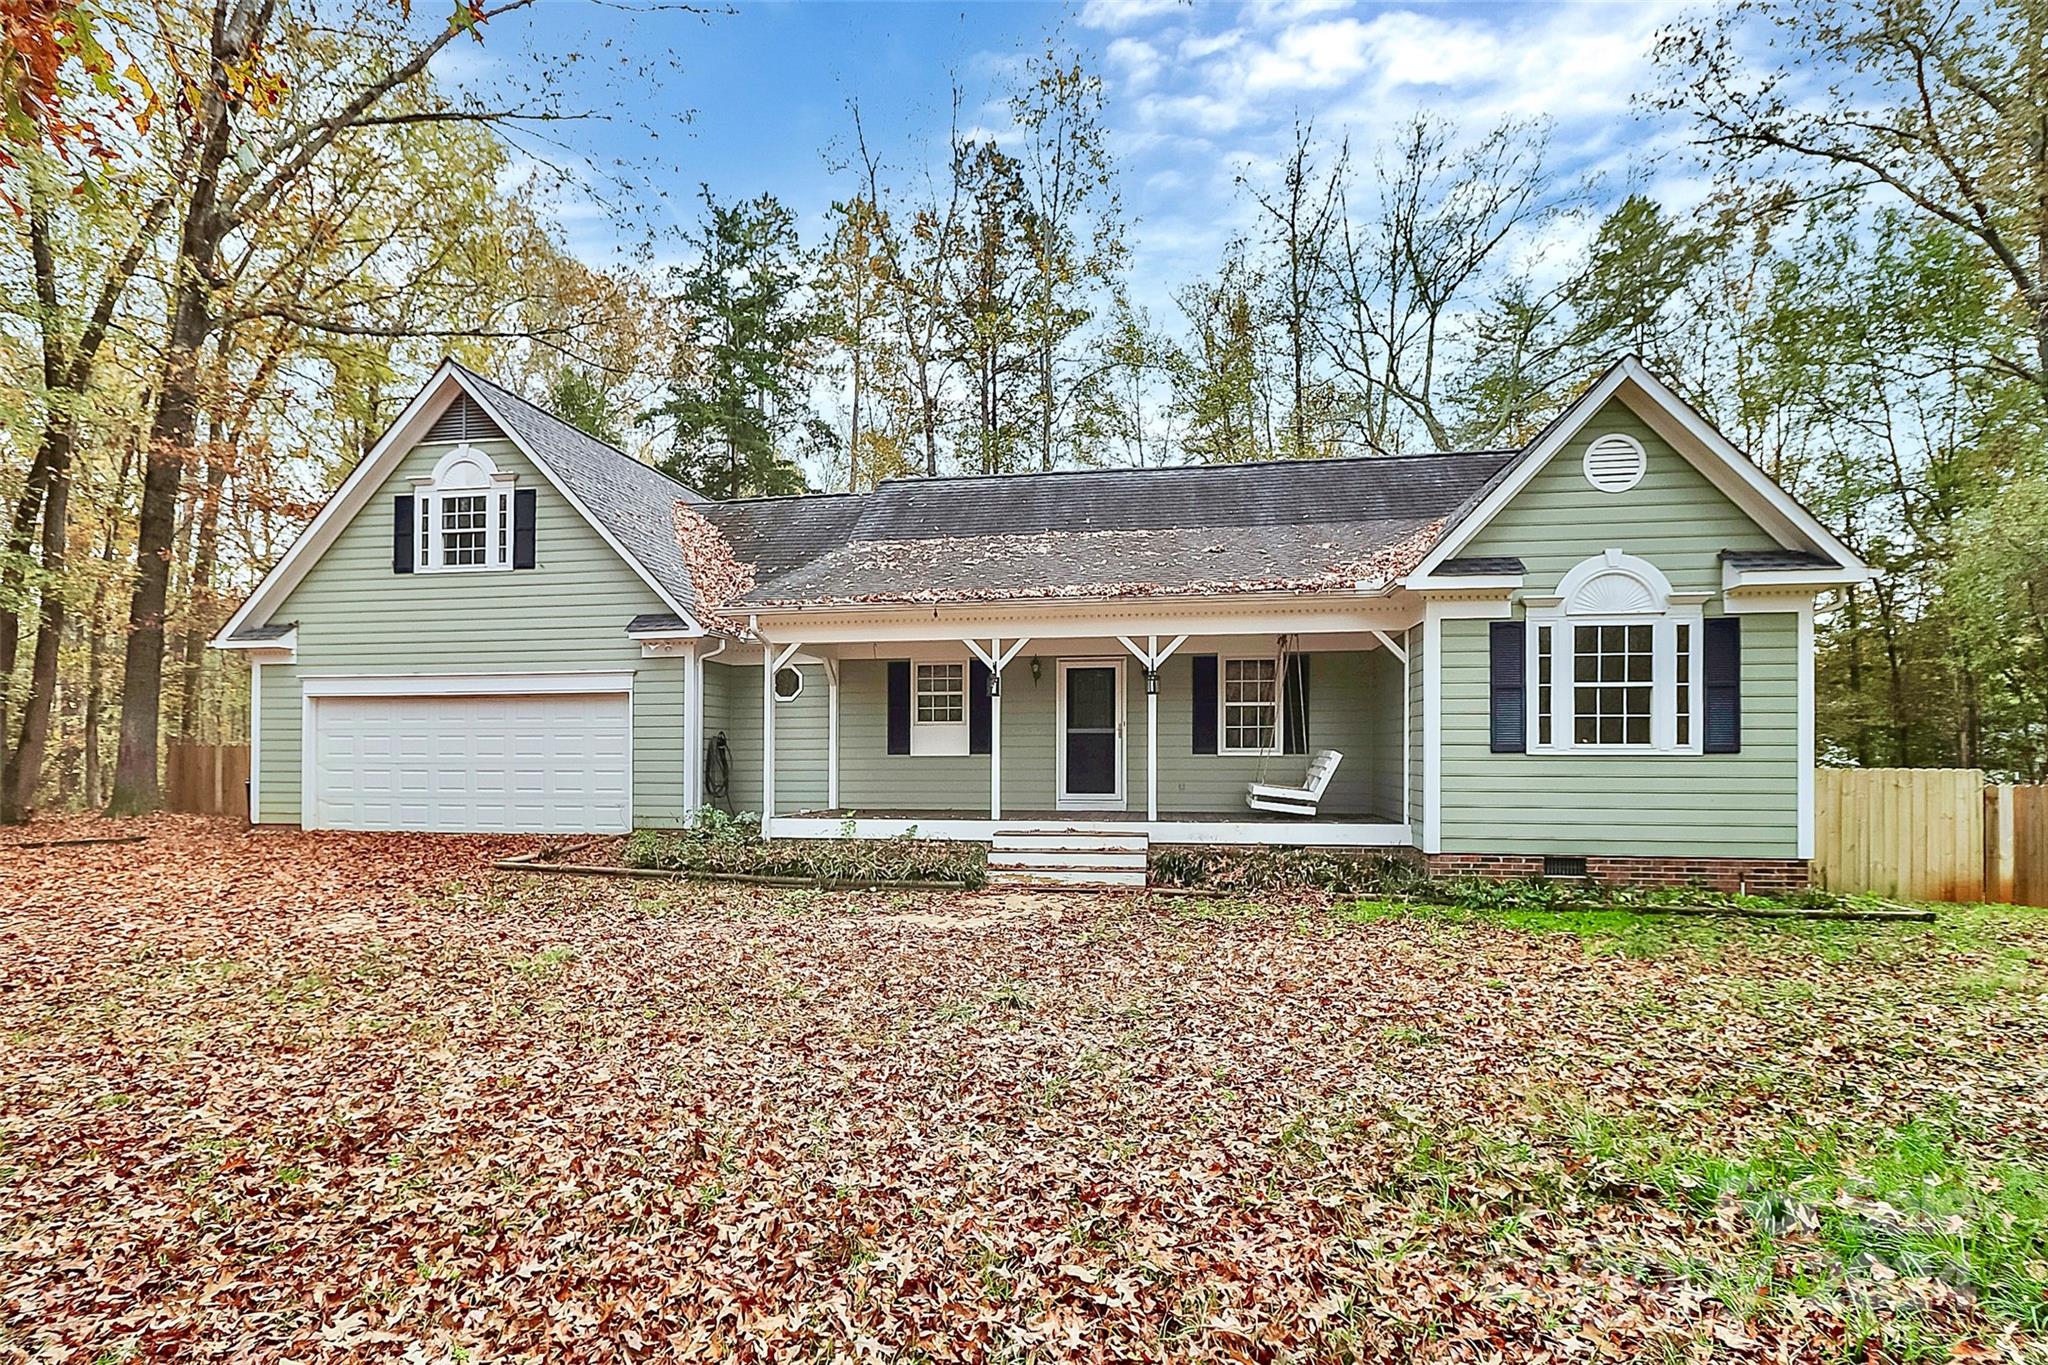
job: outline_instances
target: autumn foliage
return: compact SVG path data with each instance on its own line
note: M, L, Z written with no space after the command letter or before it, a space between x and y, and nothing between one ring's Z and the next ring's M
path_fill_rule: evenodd
M246 831L164 816L110 827L146 842L30 848L107 823L35 824L0 850L0 1342L9 1358L148 1360L1826 1360L1895 1358L1904 1344L1979 1358L2023 1351L2042 1226L2011 1216L2048 1143L2041 921L1981 916L1930 927L1679 926L1655 943L1443 918L1101 897L774 894L489 872L527 840ZM1876 1184L1903 1132L1946 1156L1887 1196ZM1929 1262L1947 1217L1970 1229L1951 1261Z

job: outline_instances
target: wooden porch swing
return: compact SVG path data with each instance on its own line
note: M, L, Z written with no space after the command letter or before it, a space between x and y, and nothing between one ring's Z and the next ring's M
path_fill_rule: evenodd
M1324 749L1315 753L1308 765L1302 783L1296 787L1275 786L1265 783L1269 755L1261 754L1257 776L1247 787L1246 805L1255 810L1313 818L1317 815L1320 801L1344 756L1334 749ZM1303 675L1288 667L1291 641L1289 636L1281 635L1276 642L1275 673L1276 684L1284 691L1290 676L1298 678ZM1304 686L1295 697L1282 697L1282 707L1276 708L1276 722L1284 735L1288 703L1305 710L1307 698ZM1301 719L1305 738L1306 715Z

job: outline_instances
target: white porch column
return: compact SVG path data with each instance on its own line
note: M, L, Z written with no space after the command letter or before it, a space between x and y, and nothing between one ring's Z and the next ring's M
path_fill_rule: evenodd
M823 662L827 682L828 722L827 746L827 808L836 811L840 806L839 783L839 762L840 670L837 658L827 657Z
M1178 635L1162 651L1156 634L1147 636L1145 648L1141 648L1128 636L1118 636L1119 641L1141 664L1146 692L1147 726L1147 823L1158 821L1157 772L1158 670L1188 638L1187 634Z
M683 819L686 824L693 822L702 803L702 693L705 668L698 642L692 640L683 659L685 695L684 719Z
M261 721L261 684L262 662L252 656L250 663L250 707L249 720L250 774L247 798L249 824L254 825L260 822L261 760L262 750Z
M763 673L762 804L762 836L767 839L775 812L775 723L776 709L775 678L780 669L798 652L800 645L794 642L779 649L765 638L762 642Z
M775 706L774 681L776 670L776 652L773 646L764 640L762 646L763 670L762 789L761 833L764 839L769 838L775 807Z
M989 646L985 651L978 640L967 639L962 642L989 670L991 732L990 737L990 820L1001 820L1001 786L1002 756L1001 731L1002 671L1027 642L1028 637L1016 639L1005 651L1001 637L989 640Z

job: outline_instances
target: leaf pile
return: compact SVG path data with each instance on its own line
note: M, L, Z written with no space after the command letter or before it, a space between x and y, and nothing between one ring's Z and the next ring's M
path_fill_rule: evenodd
M830 884L869 886L906 882L948 882L977 888L986 881L986 848L981 844L921 839L912 834L876 839L846 837L828 840L761 840L756 817L714 817L686 830L640 830L627 840L622 857L626 866L673 871L808 879Z
M1659 956L1605 955L1576 936L1423 915L1274 912L1117 898L793 893L487 873L517 840L257 833L165 817L142 844L0 852L0 1351L47 1359L1048 1360L1827 1360L2023 1352L2042 1221L2022 1198L2048 1147L2042 922L1982 916L1956 927L1701 928Z

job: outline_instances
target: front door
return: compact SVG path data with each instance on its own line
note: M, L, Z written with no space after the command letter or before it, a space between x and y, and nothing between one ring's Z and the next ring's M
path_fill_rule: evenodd
M1058 804L1061 809L1124 809L1124 702L1120 660L1062 660L1059 664L1060 739Z

